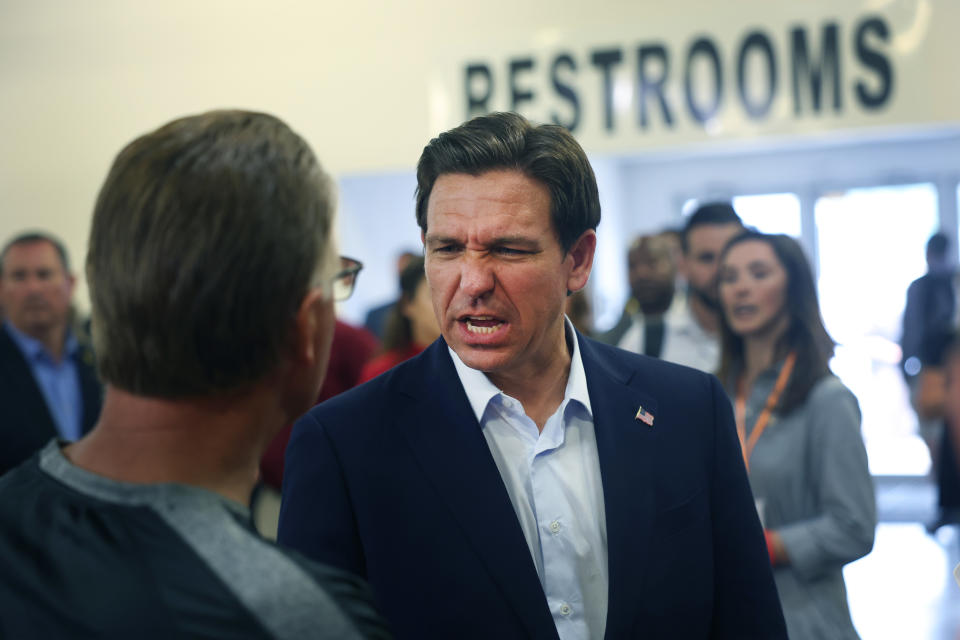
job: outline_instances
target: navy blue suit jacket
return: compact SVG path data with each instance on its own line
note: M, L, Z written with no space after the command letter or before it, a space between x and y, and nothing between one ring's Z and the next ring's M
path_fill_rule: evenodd
M315 407L296 423L287 452L278 540L317 560L357 573L369 580L379 605L399 638L503 640L517 638L557 639L557 633L527 545L498 470L441 337L422 354L367 383ZM606 346L578 335L594 418L606 513L610 597L605 638L787 638L764 541L741 457L729 401L714 376ZM640 404L655 416L652 428L634 418Z
M50 440L58 435L56 424L40 388L24 356L7 331L0 324L0 476L29 458ZM81 428L82 434L88 433L96 423L101 409L103 392L93 364L93 353L82 344L75 359L83 405Z

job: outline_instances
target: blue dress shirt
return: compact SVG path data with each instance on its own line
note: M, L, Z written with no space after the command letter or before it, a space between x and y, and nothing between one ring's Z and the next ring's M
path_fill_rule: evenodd
M76 361L78 345L73 335L67 332L62 359L58 363L41 342L19 331L8 322L4 322L3 326L22 353L42 393L60 436L67 441L76 441L82 434L83 403Z
M568 342L572 342L571 364L563 401L546 423L542 433L526 414L520 402L502 392L481 372L467 367L451 349L450 354L505 485L531 553L561 640L585 640L604 637L608 604L608 555L603 492L592 413L583 366L575 333L567 320Z

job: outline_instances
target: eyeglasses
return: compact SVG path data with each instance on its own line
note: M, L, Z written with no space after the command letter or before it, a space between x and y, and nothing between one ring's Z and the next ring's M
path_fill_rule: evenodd
M363 264L359 261L348 257L340 256L340 269L332 280L332 296L334 301L339 302L347 300L353 293L359 273L363 269Z

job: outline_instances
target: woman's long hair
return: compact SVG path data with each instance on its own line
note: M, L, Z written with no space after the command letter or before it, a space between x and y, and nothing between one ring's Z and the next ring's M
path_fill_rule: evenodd
M383 352L395 350L405 350L411 346L413 339L413 328L410 319L404 314L403 309L405 305L411 303L415 297L419 285L425 279L424 258L419 256L410 259L409 263L401 272L399 279L401 293L400 297L390 310L386 323L381 348Z
M775 359L781 359L791 351L796 352L796 363L791 377L777 408L779 413L785 414L802 404L817 381L829 373L828 363L834 352L835 343L824 328L811 268L800 245L791 237L781 234L766 234L754 231L747 231L730 240L721 254L720 264L734 245L749 241L758 241L768 245L786 272L785 309L788 315L788 326L775 348ZM724 310L721 314L721 362L718 376L726 385L743 373L744 367L744 339L732 331Z

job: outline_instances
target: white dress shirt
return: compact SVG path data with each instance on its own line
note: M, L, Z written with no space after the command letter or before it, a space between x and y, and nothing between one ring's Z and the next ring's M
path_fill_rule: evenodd
M686 296L677 294L663 318L664 326L664 336L660 359L695 368L708 373L715 373L719 367L720 351L719 337L709 334L701 328L687 302ZM616 346L635 353L643 353L645 327L642 313L633 316L631 325Z
M576 334L567 319L566 324L568 344L572 344L571 364L563 401L546 423L541 433L517 400L503 393L481 372L467 367L451 349L450 353L471 406L478 419L523 531L561 640L585 640L604 637L608 604L607 538L602 483L591 406Z

